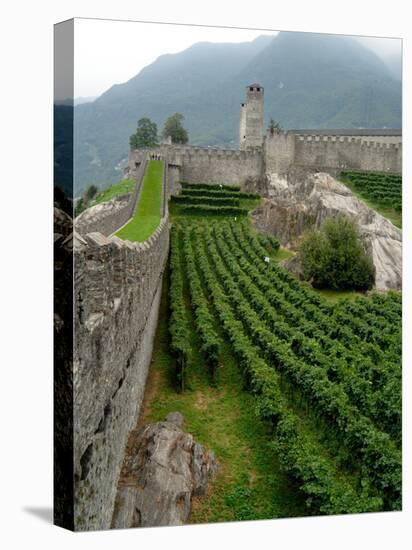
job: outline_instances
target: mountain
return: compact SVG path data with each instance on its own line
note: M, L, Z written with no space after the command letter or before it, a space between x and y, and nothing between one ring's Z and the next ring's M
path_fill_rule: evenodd
M74 110L72 102L67 103L55 103L54 108L54 177L54 186L59 188L70 200L73 196L73 138L73 128Z
M393 54L385 57L384 61L393 77L398 80L401 81L402 77L402 56L401 56Z
M73 103L74 101L74 106L86 103L92 102L98 97L96 96L78 96L80 97L75 97Z
M341 36L306 33L282 32L275 36L261 36L251 42L236 44L197 43L180 53L163 55L126 83L114 86L94 101L75 106L75 150L76 188L78 193L92 182L103 187L119 178L128 153L128 140L140 117L149 116L158 124L160 130L167 117L176 112L183 113L191 144L237 147L240 103L244 98L246 84L257 81L265 87L265 124L272 117L285 128L372 128L401 126L401 83L393 77L385 63L370 50L352 38Z

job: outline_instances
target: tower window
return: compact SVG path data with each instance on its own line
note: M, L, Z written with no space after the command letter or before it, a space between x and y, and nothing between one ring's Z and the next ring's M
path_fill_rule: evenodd
M260 92L260 87L258 87L257 86L256 91Z
M250 91L253 91L253 87L250 87Z

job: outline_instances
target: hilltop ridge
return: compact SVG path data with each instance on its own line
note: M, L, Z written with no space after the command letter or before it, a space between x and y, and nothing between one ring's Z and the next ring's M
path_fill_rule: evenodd
M228 147L238 147L239 105L242 99L245 82L260 81L265 88L266 124L272 116L285 128L377 128L401 126L401 83L393 77L384 62L370 50L351 37L303 33L281 32L276 37L262 36L251 42L236 44L197 43L180 53L163 55L126 83L114 86L93 102L75 106L75 142L76 174L79 190L92 183L100 185L116 181L128 151L128 138L135 129L137 118L149 115L160 127L172 112L182 112L192 144Z

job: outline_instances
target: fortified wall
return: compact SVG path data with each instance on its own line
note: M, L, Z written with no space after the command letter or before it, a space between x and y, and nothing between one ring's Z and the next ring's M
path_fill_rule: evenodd
M137 178L134 192L116 209L100 211L100 215L75 219L75 232L71 237L59 236L66 249L72 241L75 282L74 313L65 322L69 327L73 316L75 324L73 376L74 411L73 418L75 529L110 529L120 471L129 432L135 425L141 408L157 322L163 276L169 250L169 223L167 209L167 198L178 191L182 180L198 183L218 183L248 185L252 181L264 181L271 173L286 174L297 167L334 174L343 169L356 169L395 172L401 172L401 143L388 142L388 135L379 143L364 136L305 135L296 131L267 133L261 146L254 146L251 140L256 138L256 116L254 120L254 133L247 132L248 117L244 116L243 128L246 141L240 150L165 144L155 148L130 151L127 176ZM162 156L166 167L162 203L163 217L157 230L144 244L132 243L108 236L121 227L132 216L138 199L147 159L153 154ZM69 363L65 368L70 371Z
M245 184L248 179L261 177L264 167L262 149L257 147L253 149L245 150L221 149L188 145L165 145L153 148L133 150L129 154L129 161L128 174L134 174L143 160L151 154L157 154L166 159L168 164L170 174L169 179L170 193L176 193L179 189L178 184L179 180L189 181L195 183L210 183Z
M75 336L73 366L74 423L73 430L74 464L74 525L77 530L109 529L111 524L118 482L129 432L135 425L140 413L157 324L163 276L168 256L170 232L167 201L170 172L165 164L161 208L161 222L155 232L143 243L124 241L115 236L107 237L127 222L134 213L142 187L147 157L143 157L129 176L136 178L136 185L122 207L116 209L116 200L105 203L107 208L99 209L99 204L75 219L73 240L74 310Z
M398 130L386 135L384 130L371 133L359 133L342 130L328 131L318 130L319 134L311 133L316 131L293 130L285 132L268 132L264 138L262 147L252 147L240 150L166 144L153 148L140 149L129 152L128 176L138 176L140 165L152 154L159 155L166 160L169 172L168 180L169 184L168 195L177 193L180 189L179 181L189 181L193 183L223 183L229 185L244 185L265 180L272 174L285 175L297 169L302 169L309 172L326 172L334 176L343 170L359 170L394 173L402 173L402 136Z
M300 168L314 172L326 172L336 176L340 171L349 169L393 173L402 173L402 146L399 135L342 135L336 131L335 135L321 133L317 134L297 133L300 131L291 131L287 132L268 132L264 141L264 153L266 173L287 174L291 169Z
M106 238L100 233L92 233L82 236L77 235L74 251L75 297L74 320L75 324L74 369L74 431L75 529L110 529L118 480L128 436L138 418L143 397L157 323L163 275L168 255L169 243L168 215L166 214L155 233L144 243L131 243L114 237Z
M398 173L402 172L402 131L398 129L301 130L280 131L275 125L264 135L263 127L264 113L264 88L257 82L246 87L246 100L240 106L239 143L241 149L221 149L183 145L164 144L154 148L133 150L129 154L128 173L136 175L143 161L152 154L159 155L166 160L172 175L169 194L173 194L179 191L179 180L186 180L195 183L217 183L246 185L255 190L264 191L265 182L270 181L272 175L285 176L295 171L326 172L334 176L343 170L359 170Z
M136 165L133 176L136 181L133 191L129 194L95 206L87 209L75 219L75 228L77 232L83 235L94 232L98 232L105 236L109 236L125 224L134 214L140 193L147 163L146 158L142 158L140 164Z

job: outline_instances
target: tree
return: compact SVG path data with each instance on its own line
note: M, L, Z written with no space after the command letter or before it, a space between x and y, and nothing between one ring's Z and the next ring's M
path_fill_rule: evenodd
M132 150L137 148L150 147L154 146L158 144L157 133L158 132L156 123L154 123L149 117L144 117L138 120L136 132L130 136L130 147Z
M272 136L275 132L279 132L283 131L283 129L280 124L279 122L275 122L273 118L270 119L269 130Z
M186 144L188 141L188 134L187 130L183 126L184 117L181 113L176 113L169 117L165 123L162 134L163 138L171 137L172 143L182 144Z
M83 197L81 197L77 202L75 208L75 217L76 217L82 213L85 210L86 206L85 206Z
M75 216L77 216L89 207L92 200L96 195L99 191L96 185L92 184L83 192L82 196L77 202L75 208Z
M98 190L98 188L94 185L92 184L86 189L83 196L84 198L85 203L87 203L97 194Z
M375 278L375 269L371 257L367 255L361 243L356 222L344 215L340 215L334 218L327 218L320 227L319 231L313 230L308 232L302 240L299 250L304 279L312 281L313 286L320 288L366 290L373 286Z

